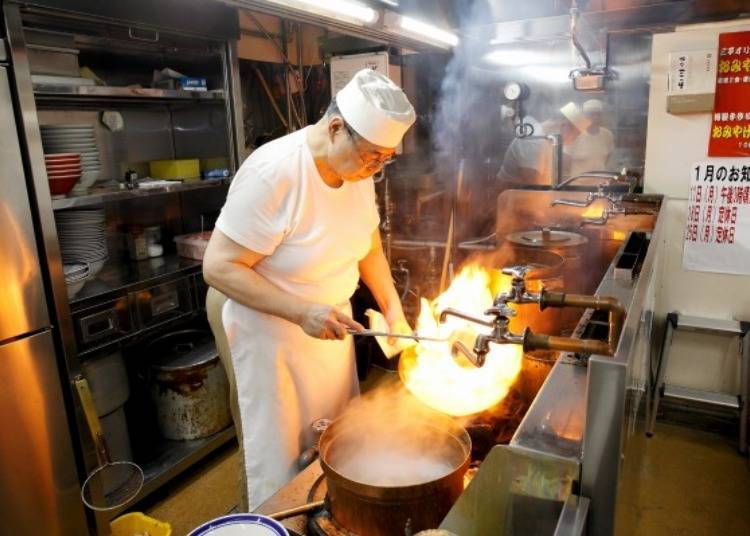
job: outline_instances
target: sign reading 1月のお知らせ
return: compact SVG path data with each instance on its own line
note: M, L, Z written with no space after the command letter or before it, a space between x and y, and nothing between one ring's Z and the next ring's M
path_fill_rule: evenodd
M687 215L684 235L683 268L691 270L732 274L750 274L750 159L734 158L730 159L714 159L695 163L691 168Z

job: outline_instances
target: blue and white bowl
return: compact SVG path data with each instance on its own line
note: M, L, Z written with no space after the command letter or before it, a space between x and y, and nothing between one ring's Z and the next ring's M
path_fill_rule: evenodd
M289 536L288 532L281 523L271 518L265 516L254 514L233 514L217 518L202 525L190 532L188 536Z

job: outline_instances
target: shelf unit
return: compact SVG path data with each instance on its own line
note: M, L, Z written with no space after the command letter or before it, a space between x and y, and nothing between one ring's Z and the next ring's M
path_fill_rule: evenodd
M204 91L168 90L167 89L126 87L92 86L76 86L33 84L35 99L42 102L53 101L87 102L110 101L114 102L127 101L139 102L151 101L168 102L173 101L180 102L223 101L225 97L225 91L220 89Z
M81 361L120 346L127 346L190 323L203 324L199 295L205 291L200 262L176 256L171 236L196 230L196 217L220 209L221 188L227 186L227 179L174 184L152 188L122 189L115 183L91 190L87 195L50 199L39 124L94 124L104 177L122 177L128 168L146 175L149 161L174 158L199 158L207 166L237 170L244 145L235 30L232 17L216 18L214 26L181 21L190 28L186 32L176 31L170 10L158 6L159 20L120 20L122 11L104 2L87 6L93 13L67 11L6 1L2 6L13 71L13 88L18 97L21 118L20 135L28 162L30 190L38 222L39 243L44 245L40 260L48 269L48 291L62 377L67 414L79 465L76 473L86 476L97 464L90 436L71 382L82 373ZM94 280L88 282L72 300L67 295L54 212L93 206L105 206L109 232L131 223L162 226L166 255L155 260L136 262L124 261L123 241L110 239L110 260ZM160 441L155 458L142 462L146 481L136 500L141 500L195 463L232 440L235 430L231 427L208 438L192 441ZM69 86L35 83L27 44L78 49L80 62L105 80L109 86ZM79 348L77 315L106 310L112 300L119 300L132 323L125 336L109 344L96 339L85 349ZM210 90L205 92L147 88L153 71L165 67L207 78ZM189 305L161 318L147 310L143 296L174 284L179 286L180 306L189 295ZM92 513L79 504L80 515L97 534L108 534L108 521L133 506L133 502L122 510ZM121 131L106 131L95 115L106 110L121 111L126 127ZM131 422L130 433L133 438L143 432ZM66 43L44 43L38 39L62 40ZM222 9L210 7L209 18Z
M79 293L70 300L71 306L74 310L84 304L111 299L114 296L172 280L187 275L200 273L202 261L180 257L175 254L168 254L163 256L141 261L124 261L118 260L109 262L96 277L86 283Z
M88 194L80 196L70 195L64 198L52 199L52 210L61 210L101 205L110 202L117 202L131 199L146 198L161 195L187 192L197 190L216 188L228 184L229 179L217 179L195 182L182 182L174 181L174 184L144 188L135 188L131 189L118 187L101 187L90 190Z

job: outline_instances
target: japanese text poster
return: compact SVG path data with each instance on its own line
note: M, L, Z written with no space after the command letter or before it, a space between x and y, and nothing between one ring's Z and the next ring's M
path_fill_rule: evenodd
M708 155L723 157L750 156L750 32L736 32L719 34L718 64L716 71L716 86L712 124L709 142Z
M722 159L696 163L692 166L684 240L683 265L685 269L692 270L733 274L750 274L750 162L746 159Z

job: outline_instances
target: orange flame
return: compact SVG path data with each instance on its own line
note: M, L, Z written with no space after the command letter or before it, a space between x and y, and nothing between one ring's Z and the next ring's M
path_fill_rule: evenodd
M598 219L603 215L604 209L603 205L597 204L593 204L585 209L581 215L582 218Z
M424 403L437 410L450 415L459 416L468 415L482 411L500 402L507 394L521 369L522 349L517 345L492 345L483 367L462 366L451 356L450 342L423 342L416 347L412 358L403 359L401 373L408 390ZM449 306L479 317L490 319L483 312L492 305L494 293L510 284L510 278L497 272L493 273L477 265L469 265L462 270L444 293L431 302L423 298L416 330L422 335L437 338L459 338L471 347L477 334L490 332L489 328L449 316L444 323L438 323L439 313Z

